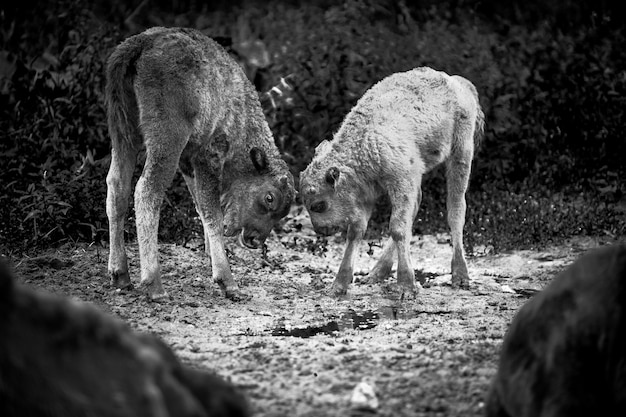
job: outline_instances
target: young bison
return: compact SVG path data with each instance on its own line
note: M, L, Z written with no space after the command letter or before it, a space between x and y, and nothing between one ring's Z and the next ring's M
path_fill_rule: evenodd
M304 204L308 210L316 233L329 235L340 229L347 230L347 247L331 292L337 296L345 294L352 279L358 243L363 236L377 199L382 193L387 193L391 201L390 238L384 247L382 256L369 275L370 282L378 282L390 275L396 250L398 254L397 281L404 294L416 294L414 273L409 256L409 243L412 232L412 225L422 198L421 185L423 175L441 163L446 162L448 219L453 242L452 273L452 286L468 288L469 281L462 240L466 204L465 197L475 147L483 130L483 115L475 87L465 78L453 76L427 68L419 68L389 76L369 89L347 116L331 142L323 141L316 149L312 163L302 172L300 189Z
M204 228L205 249L211 258L213 276L228 298L237 299L241 296L237 285L232 277L224 247L223 235L233 236L239 233L240 242L251 249L262 244L276 222L287 214L295 193L292 176L279 154L261 108L257 94L241 68L218 44L198 31L189 29L156 27L127 39L114 50L108 61L106 95L109 130L112 142L111 164L107 179L107 214L109 219L110 249L108 269L114 286L122 288L131 285L124 245L124 226L131 189L131 181L139 152L145 150L145 163L134 193L137 232L141 269L141 285L147 287L153 299L167 296L161 284L157 242L160 205L179 165Z
M62 416L129 417L133 416L222 417L248 416L249 412L245 398L230 385L217 376L182 366L171 350L156 337L133 333L125 324L108 316L89 305L38 292L21 287L14 282L6 265L0 263L0 415L7 417L30 416Z
M621 244L590 251L557 276L550 285L521 308L509 328L502 347L497 375L494 379L487 403L487 417L626 416L626 245Z

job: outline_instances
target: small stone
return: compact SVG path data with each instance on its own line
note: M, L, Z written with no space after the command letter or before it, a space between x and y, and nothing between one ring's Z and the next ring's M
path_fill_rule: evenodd
M379 408L379 403L377 398L373 384L369 383L365 381L361 381L354 389L351 395L350 401L350 405L352 409L363 410L375 411Z

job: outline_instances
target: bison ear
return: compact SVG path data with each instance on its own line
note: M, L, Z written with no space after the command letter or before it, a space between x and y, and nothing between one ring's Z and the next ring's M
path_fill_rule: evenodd
M326 182L334 188L338 179L340 175L340 171L336 167L332 167L327 170L325 178Z
M259 173L263 173L267 170L268 166L267 158L264 150L257 147L253 147L250 151L250 156L253 164L256 169Z
M315 149L315 154L318 155L324 152L330 146L330 142L328 140L324 140L318 144Z

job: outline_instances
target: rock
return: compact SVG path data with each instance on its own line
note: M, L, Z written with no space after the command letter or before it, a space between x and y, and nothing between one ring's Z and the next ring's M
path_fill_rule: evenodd
M379 406L379 401L378 401L373 383L366 381L362 381L353 389L350 400L350 406L352 409L363 410L367 410L376 411Z

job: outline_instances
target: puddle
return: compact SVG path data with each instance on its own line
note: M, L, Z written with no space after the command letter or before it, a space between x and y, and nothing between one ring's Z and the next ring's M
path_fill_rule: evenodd
M353 310L349 310L341 314L336 318L324 324L301 327L296 327L288 329L284 326L279 326L270 331L272 336L288 336L306 338L319 334L336 335L343 330L350 329L364 330L373 328L377 325L380 319L380 313L376 311L369 311L357 312Z
M392 306L382 306L375 310L367 310L359 312L351 309L323 324L310 325L305 327L288 327L283 324L270 330L272 336L288 336L293 337L308 338L318 334L324 334L333 336L337 336L339 332L348 329L364 330L373 328L377 326L381 320L404 320L413 319L423 314L437 315L444 314L454 314L454 311L446 310L409 310Z

